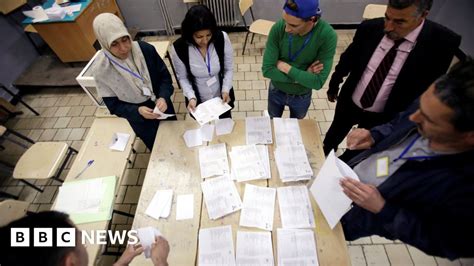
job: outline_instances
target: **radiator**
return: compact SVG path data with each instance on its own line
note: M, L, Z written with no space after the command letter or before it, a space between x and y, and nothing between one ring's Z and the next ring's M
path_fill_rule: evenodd
M218 26L236 26L238 22L236 18L235 11L236 7L235 0L203 0L202 3L207 6L208 6L215 16Z

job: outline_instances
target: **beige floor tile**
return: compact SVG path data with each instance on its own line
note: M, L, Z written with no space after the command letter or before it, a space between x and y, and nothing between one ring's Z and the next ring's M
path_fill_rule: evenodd
M424 265L429 266L433 265L433 266L437 265L436 260L435 261L434 257L430 256L427 255L418 249L408 245L407 247L408 249L415 266L420 265Z
M351 261L351 265L354 266L365 266L367 265L364 254L362 248L362 246L348 246L348 250Z
M351 242L352 245L361 245L372 244L371 238L369 237L362 237L364 238L360 238L356 240L352 241Z
M38 209L37 212L50 211L52 206L52 204L40 204Z
M93 105L94 103L91 98L87 95L83 95L85 96L82 96L80 103L80 105Z
M308 112L309 116L311 119L315 119L316 121L321 122L326 121L323 110L309 110Z
M252 90L267 90L267 87L265 81L261 80L253 80L252 83Z
M144 153L146 150L147 149L145 144L144 143L141 139L137 138L134 143L133 147L137 153Z
M245 91L245 100L259 100L260 98L260 91L258 90L252 89L254 90L249 90Z
M248 64L256 63L256 61L255 56L245 56L243 57L244 63L250 63Z
M52 201L56 193L57 189L57 187L55 186L46 186L43 192L38 194L34 201L34 203L46 204L50 204L53 203Z
M72 117L68 125L69 128L77 128L81 127L81 126L84 121L85 117Z
M385 245L384 245L390 262L392 266L405 266L413 265L410 255L407 248L406 249L406 245L402 244L387 244Z
M85 106L81 113L81 116L93 116L95 114L97 107L95 106Z
M58 97L47 97L49 98L44 98L44 101L42 103L42 107L50 107L54 106L59 99Z
M246 117L258 117L262 116L262 112L254 111L250 112L246 112Z
M324 114L326 121L333 121L334 115L335 111L334 113L334 110L324 110Z
M474 258L461 258L460 261L462 266L474 266Z
M142 186L146 175L146 169L140 169L140 173L137 185Z
M364 244L363 249L367 263L367 265L381 266L384 265L390 265L388 258L383 245L365 245Z
M321 134L326 134L326 133L328 130L331 124L331 122L318 122L320 130L321 130Z
M250 70L250 64L238 64L237 67L236 71L237 70L239 72L249 72Z
M245 100L246 98L246 91L242 90L234 90L236 101Z
M52 117L54 118L45 118L43 122L40 126L40 128L45 129L49 129L53 128L58 119L59 118Z
M238 81L238 87L236 87L240 90L251 90L252 88L252 82L250 81Z
M142 187L140 186L128 186L123 202L124 203L138 203L138 201Z
M67 106L61 106L60 108L59 106L55 114L53 115L56 117L61 117L66 116L69 111L71 107ZM59 100L58 102L60 102Z
M72 129L68 128L63 128L65 129L58 129L56 134L53 139L53 140L58 141L63 141L67 140L70 133L71 133Z
M82 140L85 136L84 134L86 130L85 128L73 128L67 139L69 140L76 141Z
M327 101L328 100L322 99L313 99L313 103L315 107L315 109L324 109L322 110L327 109L325 110L329 109L329 107Z
M234 111L233 110L232 115L233 119L245 119L246 115L246 112Z
M122 184L123 185L137 185L140 173L140 169L136 168L132 168L134 169L126 169L126 170L123 177Z
M234 84L236 82L234 81L245 80L245 77L244 72L234 72L233 75Z
M260 64L255 63L257 64L250 64L250 71L255 72L261 72L261 69L262 65Z
M49 141L53 140L53 139L57 132L57 129L45 129L43 133L41 135L38 140L41 141Z
M28 135L28 137L34 141L38 141L41 135L43 134L44 130L42 129L34 129L33 131L32 129Z
M241 111L252 111L254 110L253 101L240 101L239 104L238 110Z
M437 261L438 266L461 266L461 262L458 260L451 261L451 260L445 258L435 257L436 263Z
M78 151L79 151L83 143L83 141L73 141L71 145L71 147L77 150Z
M69 100L70 101L66 104L69 106L76 106L80 105L80 104L82 97L78 96L73 96L75 97L70 97Z
M394 241L387 239L386 238L375 235L373 236L371 236L372 243L375 244L393 244L394 242Z
M258 80L258 76L257 72L245 72L245 80Z
M66 128L70 122L71 121L71 117L59 117L55 124L54 124L53 128Z
M112 223L115 224L126 224L128 221L128 217L127 217L123 215L114 214L113 217ZM128 213L130 212L130 204L115 204L114 206L114 210L116 210Z
M72 106L67 115L68 116L76 117L81 115L82 109L83 111L84 106Z
M147 168L149 162L150 156L150 154L137 154L136 157L134 164L134 168Z
M267 110L268 108L267 100L255 100L254 103L254 110L256 111L260 111Z
M259 90L260 94L260 99L264 100L268 100L268 91L266 88L264 89Z
M95 118L96 117L89 116L91 117L85 117L85 118L82 124L82 127L87 127L85 128L91 127L92 124Z

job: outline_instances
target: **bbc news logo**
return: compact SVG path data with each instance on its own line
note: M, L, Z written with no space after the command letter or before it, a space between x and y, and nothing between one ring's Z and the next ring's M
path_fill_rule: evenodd
M77 232L76 228L58 228L54 229L57 234L53 234L53 228L33 228L33 233L31 234L30 228L11 228L10 241L11 247L28 247L32 246L37 247L75 247L77 242L76 243ZM137 230L122 231L102 230L90 230L92 231L81 230L81 243L85 245L88 244L93 244L104 245L108 243L113 245L117 244L122 245L126 242L133 245L138 243Z

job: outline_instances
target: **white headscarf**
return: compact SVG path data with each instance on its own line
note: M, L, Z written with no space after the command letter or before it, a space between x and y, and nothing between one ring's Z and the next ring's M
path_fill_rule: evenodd
M130 55L127 59L122 60L114 56L110 51L111 43L122 37L127 36L131 38L124 24L120 18L110 13L102 13L95 18L93 22L93 27L96 37L102 48L99 55L96 58L93 64L94 69L93 74L98 90L100 97L117 97L123 101L133 103L140 103L150 99L154 100L155 96L153 92L150 76L145 60L144 56L137 42L133 41ZM128 69L142 77L143 81L122 68L120 66L124 67ZM151 92L152 96L144 96L144 86Z

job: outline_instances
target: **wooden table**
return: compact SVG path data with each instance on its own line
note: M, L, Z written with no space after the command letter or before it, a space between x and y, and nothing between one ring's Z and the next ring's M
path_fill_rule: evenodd
M198 158L198 148L187 148L182 137L185 130L197 128L198 124L194 121L163 121L159 128L143 185L132 228L151 226L158 228L168 239L171 249L168 260L170 265L197 265L198 235L198 229L224 225L232 225L234 245L235 249L236 234L237 230L250 230L246 228L239 228L240 211L216 220L209 219L200 186L201 180ZM312 202L316 223L315 233L319 265L351 265L341 225L337 225L334 230L330 229L314 199L310 196ZM310 163L316 175L324 161L321 141L317 124L314 120L299 120L300 128ZM164 189L174 189L173 202L170 216L166 219L157 220L145 215L145 211L156 191ZM294 182L284 185L279 179L274 157L274 146L270 145L269 151L272 176L271 180L260 180L240 183L235 183L242 198L246 183L262 186L275 187L289 185L307 184L307 182ZM226 143L228 153L232 146L245 145L245 121L237 119L233 132L228 135L215 137L211 144ZM194 193L194 218L189 220L176 221L176 201L177 195ZM274 258L277 259L276 238L276 229L281 227L278 204L276 202L273 235ZM133 260L131 265L151 265L151 261L139 256ZM259 231L252 228L251 231Z
M96 51L94 44L96 41L92 25L93 20L98 14L106 12L114 14L122 18L122 16L115 0L81 0L80 2L83 6L79 14L75 15L71 18L66 17L62 20L50 20L32 24L42 38L56 54L62 62L77 62L88 61L92 58ZM49 7L53 0L49 0L42 6ZM22 23L27 24L31 23L31 19L27 19Z

